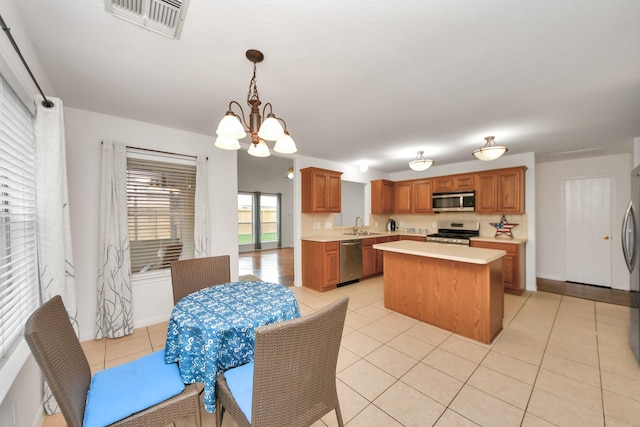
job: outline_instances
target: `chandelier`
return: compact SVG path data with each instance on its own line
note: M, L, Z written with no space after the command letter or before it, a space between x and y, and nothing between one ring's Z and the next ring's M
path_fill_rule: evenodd
M266 157L270 156L269 148L265 141L276 141L274 148L277 153L289 154L297 152L297 148L287 129L285 121L273 114L271 103L265 103L261 115L260 108L261 102L258 94L256 74L256 64L263 61L264 55L258 50L251 49L246 52L247 59L253 63L253 76L250 82L247 97L247 103L250 108L249 121L247 122L241 105L235 101L230 101L228 110L216 129L217 136L215 147L227 150L236 150L240 148L240 144L238 140L244 138L249 131L251 143L248 154L258 157ZM232 109L233 104L240 109L240 115L236 114ZM263 122L262 118L265 114L268 106L269 112Z
M418 151L416 159L413 160L408 163L410 168L415 171L423 171L427 169L433 165L434 161L430 159L426 159L423 157L424 151Z
M508 150L506 146L501 146L493 145L495 137L493 136L489 136L484 138L486 142L485 146L475 150L473 153L474 156L480 160L487 161L495 160L504 154Z

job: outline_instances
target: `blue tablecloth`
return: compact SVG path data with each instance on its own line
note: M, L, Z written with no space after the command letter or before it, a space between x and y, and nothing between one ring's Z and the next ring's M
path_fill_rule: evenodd
M282 285L264 282L235 282L210 287L196 292L185 297L176 304L169 320L165 354L165 361L169 363L178 362L182 379L186 383L204 382L204 405L207 411L215 412L215 380L217 375L226 370L252 361L254 356L255 329L260 326L300 317L299 306L292 292Z

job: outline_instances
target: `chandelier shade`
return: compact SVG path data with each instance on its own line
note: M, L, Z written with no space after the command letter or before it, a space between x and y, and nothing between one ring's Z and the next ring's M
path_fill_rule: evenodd
M411 169L415 171L423 171L427 169L433 165L434 161L430 159L426 159L423 157L424 151L418 151L416 159L412 160L408 164Z
M484 138L486 142L484 146L474 151L473 154L477 159L484 161L489 161L494 160L500 157L509 150L507 147L503 146L494 145L495 136L489 136Z
M266 157L271 154L265 141L276 141L274 148L277 153L290 154L297 152L297 148L287 129L286 122L274 114L270 103L266 103L261 112L259 107L262 103L258 96L256 70L256 64L264 59L264 55L259 51L251 49L246 52L247 59L253 63L253 75L249 85L249 90L246 102L250 108L249 121L246 120L242 107L237 101L231 101L227 112L220 122L216 131L218 137L215 143L216 147L228 150L235 150L239 148L238 140L243 138L249 133L252 142L247 153L259 157ZM238 107L240 115L233 111L234 106Z
M220 122L216 131L216 134L225 138L240 139L244 138L246 136L246 132L242 125L240 120L232 111L228 111Z
M295 143L287 131L282 135L284 136L277 140L274 147L274 151L285 154L294 154L297 150Z
M269 157L271 154L269 148L265 142L264 140L260 140L258 144L253 144L253 142L248 150L248 154L249 154L256 157Z
M228 150L237 150L241 148L240 144L237 138L230 138L222 136L219 135L216 139L215 143L214 145L219 148L221 149Z

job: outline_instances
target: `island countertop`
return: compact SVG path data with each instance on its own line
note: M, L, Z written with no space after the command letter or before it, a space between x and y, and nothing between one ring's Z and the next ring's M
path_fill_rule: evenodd
M438 243L402 240L386 243L374 244L372 248L380 250L412 255L462 262L476 264L488 264L506 255L506 251L471 247L460 245L451 245Z

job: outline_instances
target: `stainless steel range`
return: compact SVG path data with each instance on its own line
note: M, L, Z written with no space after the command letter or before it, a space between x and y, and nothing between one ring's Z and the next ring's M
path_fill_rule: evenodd
M450 244L463 245L469 246L471 237L479 236L479 222L460 222L438 221L438 233L427 235L426 240L429 242L433 242Z

